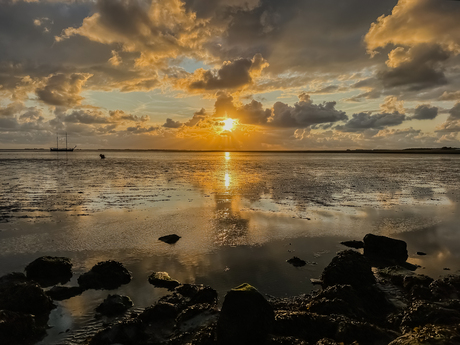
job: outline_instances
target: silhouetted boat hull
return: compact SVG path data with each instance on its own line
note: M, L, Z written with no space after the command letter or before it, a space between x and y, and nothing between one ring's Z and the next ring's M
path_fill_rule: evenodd
M53 148L50 148L50 151L57 152L73 152L76 147L75 145L73 148L68 148L67 145L67 132L66 134L66 147L64 148L59 148L59 141L58 136L56 140L57 142L57 147Z

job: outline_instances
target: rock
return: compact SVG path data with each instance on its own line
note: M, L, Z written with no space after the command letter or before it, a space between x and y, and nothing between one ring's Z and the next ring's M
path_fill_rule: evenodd
M27 279L22 273L11 273L0 278L0 309L1 309L35 315L39 317L44 317L47 319L49 313L55 306L50 298L36 282L27 280Z
M174 320L177 316L179 312L178 308L174 304L162 301L159 301L158 303L150 307L145 308L145 310L139 315L139 319L148 324L149 323L161 320L168 320L166 319Z
M295 256L294 257L286 261L296 267L301 267L306 265L306 262L303 260Z
M323 288L339 284L350 285L357 289L361 289L369 286L375 283L375 278L372 272L370 265L363 255L353 250L347 250L340 252L334 257L329 265L323 270L321 278Z
M304 340L289 336L271 336L267 343L267 345L308 345L308 343ZM328 345L336 345L336 343L332 343Z
M364 243L363 241L351 240L349 241L343 241L339 243L341 244L351 248L358 249L364 248Z
M260 344L266 340L273 327L274 321L274 313L272 307L267 301L255 288L250 285L245 283L231 290L226 294L217 326L217 339L219 345L229 345L240 344L238 345Z
M322 285L322 280L314 278L310 278L310 282L314 285Z
M428 254L424 253L426 252L417 251L417 255L423 256Z
M405 333L411 330L415 327L421 327L427 324L446 325L454 325L460 323L460 312L456 310L448 308L444 305L440 304L431 303L424 301L415 301L405 312L402 319L400 329Z
M420 328L414 328L411 332L399 337L388 344L389 345L456 345L460 344L460 335L458 327L454 327L434 325L426 325Z
M218 321L219 314L216 307L212 306L208 304L196 304L189 307L184 310L177 316L176 321L176 328L181 332L190 332L195 330L201 328L209 326L214 322Z
M68 299L81 294L84 290L80 287L74 287L58 286L54 286L54 287L47 291L46 292L47 295L54 300L60 301Z
M59 283L64 284L68 282L72 276L72 264L69 258L63 257L43 256L38 258L25 267L27 278L37 281L41 286L46 287L58 284Z
M85 289L107 289L109 290L118 288L118 287L131 281L131 275L127 269L120 263L116 261L110 260L108 261L100 262L92 267L90 271L81 275L78 279L79 286Z
M394 332L380 328L367 322L360 322L338 315L319 315L305 311L292 312L282 311L277 311L275 315L275 324L274 333L278 335L287 336L291 336L302 339L313 345L324 338L332 338L338 343L351 344L355 342L361 345L368 345L387 344L398 336Z
M0 344L17 345L32 344L36 342L46 335L46 330L45 325L38 325L33 315L5 310L0 310Z
M177 242L181 237L175 234L170 234L172 235L168 235L160 237L159 240L169 244L173 244Z
M383 265L385 261L393 264L396 263L405 263L408 257L407 246L406 242L384 236L379 236L371 234L367 234L363 239L364 245L364 255L368 258L380 261Z
M432 278L425 275L406 275L403 280L403 287L404 289L411 299L431 299L432 295L429 288L430 284L434 281Z
M89 345L110 345L116 343L126 345L134 345L143 344L147 338L145 331L145 327L140 320L129 320L116 323L99 332L90 340Z
M157 287L168 288L166 289L172 290L181 284L180 283L180 282L171 278L167 272L153 272L148 278L149 283Z
M431 283L429 287L434 298L439 300L448 299L456 299L460 298L460 275L448 275L448 276L436 280Z
M108 295L108 297L96 308L96 312L106 316L112 316L123 313L127 310L133 306L133 302L128 296L116 295Z
M178 293L187 298L187 304L191 305L196 304L205 304L216 305L218 300L218 295L217 291L208 286L188 284L184 284L179 286L175 289Z

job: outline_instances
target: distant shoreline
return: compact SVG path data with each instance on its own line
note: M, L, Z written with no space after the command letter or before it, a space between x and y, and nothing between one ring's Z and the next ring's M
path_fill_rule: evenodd
M125 151L132 152L190 152L195 153L218 152L263 153L339 153L350 154L362 153L385 154L460 154L460 149L456 148L410 148L408 149L402 149L398 150L392 149L362 149L330 150L240 150L230 149L226 150L222 149L206 150L191 150L169 149L76 149L75 152L81 151L84 152L100 151L115 152L121 152ZM33 148L26 148L24 149L0 149L0 152L31 151L49 151L49 149Z

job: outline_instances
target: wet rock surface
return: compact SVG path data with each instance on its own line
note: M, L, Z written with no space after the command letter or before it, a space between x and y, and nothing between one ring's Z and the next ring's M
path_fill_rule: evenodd
M133 302L128 296L116 295L108 295L108 297L96 308L96 312L106 316L112 316L122 314L126 311L133 306Z
M243 284L227 292L223 303L217 327L217 336L218 344L222 345L239 344L257 344L262 343L267 340L268 334L272 332L275 318L273 308L268 302L255 288L248 284Z
M372 234L368 234L363 238L364 246L364 255L368 258L376 260L381 261L382 265L389 264L398 264L405 263L408 257L407 246L406 242L396 239L391 238L384 236L379 236Z
M170 234L172 235L168 235L160 237L159 240L169 244L173 244L177 242L181 237L175 234Z
M30 314L16 312L5 310L0 310L0 344L17 345L33 344L35 342L45 335L45 324L37 322L34 316Z
M295 256L294 257L288 260L287 261L287 262L295 267L301 267L306 265L306 261L303 260Z
M50 289L51 290L46 291L46 293L50 298L54 300L59 301L65 300L76 296L81 294L84 290L80 287L55 286Z
M180 285L180 282L171 278L167 272L153 272L148 278L149 283L155 286L155 287L166 288L170 290L174 289L175 288Z
M122 265L124 264L112 260L100 262L93 266L90 271L81 275L78 279L79 286L84 289L106 289L108 290L115 289L124 284L128 284L131 280L131 275L127 269Z
M359 289L368 287L375 283L375 278L372 272L370 264L363 255L356 251L352 250L346 250L341 252L340 252L333 258L331 262L323 271L321 278L323 288L330 286L341 284L350 285Z
M68 282L72 276L72 264L69 258L63 257L44 256L39 258L38 258L29 264L25 269L27 278L34 280L44 287L55 285L59 283L64 284Z

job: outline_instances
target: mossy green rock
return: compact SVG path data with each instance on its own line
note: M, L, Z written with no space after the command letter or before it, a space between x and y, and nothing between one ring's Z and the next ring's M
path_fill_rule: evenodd
M223 304L217 327L217 339L219 345L230 345L239 344L239 345L263 343L272 329L274 324L274 312L272 307L262 295L252 286L245 283L229 291L226 295Z

